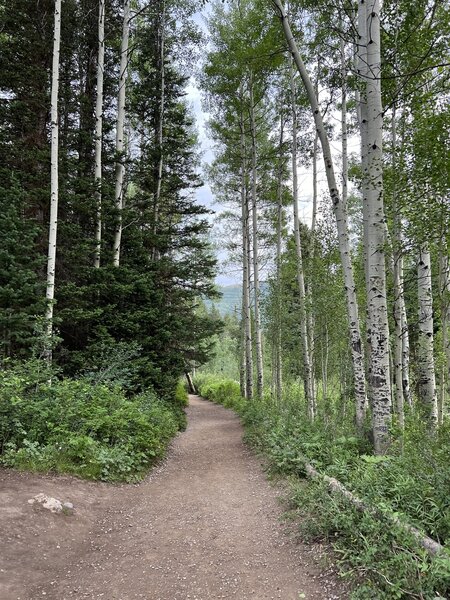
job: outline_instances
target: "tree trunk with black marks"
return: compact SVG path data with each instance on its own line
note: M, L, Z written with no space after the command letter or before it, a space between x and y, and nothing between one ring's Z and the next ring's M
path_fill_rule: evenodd
M254 111L255 105L254 106L253 83L252 78L250 78L249 97L249 109L252 149L251 153L252 159L252 232L253 250L254 302L255 324L256 367L256 391L258 398L263 398L263 360L262 337L260 309L259 257L258 237L258 217L257 194L257 151L256 128Z
M95 173L96 195L96 217L95 240L94 268L100 268L101 252L102 230L102 140L103 118L103 98L104 76L105 40L105 0L99 0L98 31L98 48L97 71L96 110L95 111Z
M358 430L362 429L367 404L364 359L360 331L360 326L350 247L346 207L342 204L336 179L329 141L314 88L294 39L283 4L281 0L273 0L282 24L285 36L307 94L314 118L317 133L321 143L329 191L337 226L340 255L343 268L344 281L346 292L346 299L352 357L353 375L356 405L356 419Z
M59 190L58 182L59 172L59 154L58 150L59 132L59 114L58 109L59 87L60 50L61 36L61 0L56 0L54 14L54 36L52 66L51 107L51 186L49 231L46 294L47 307L46 312L46 336L44 354L49 363L52 359L53 321L54 303L56 258L57 244L58 212Z
M430 252L427 244L422 244L419 250L418 265L418 286L419 320L418 357L418 385L419 399L425 410L426 415L430 428L433 429L437 426L438 414L435 375L434 354L433 315L431 272L431 261Z
M367 72L366 87L368 124L367 129L367 196L366 200L367 210L368 237L367 241L368 277L367 301L368 305L368 324L367 331L370 355L369 366L369 393L371 400L375 453L384 454L389 446L389 427L391 419L391 392L389 362L389 335L386 288L385 247L386 237L385 233L386 225L384 210L383 195L382 131L383 119L381 96L381 62L379 0L370 0L367 4Z
M293 66L291 57L290 65L291 104L292 120L292 172L294 227L296 254L296 267L300 314L300 330L303 358L303 364L305 387L305 395L309 418L314 421L315 415L314 391L312 381L313 377L312 372L308 333L308 319L306 307L306 296L302 246L300 232L300 224L298 212L298 189L297 156L297 117L296 98Z
M252 400L253 394L253 369L252 346L252 330L251 326L249 272L250 267L249 260L249 217L247 187L247 173L246 144L243 111L241 112L240 127L241 173L241 216L242 238L242 264L243 284L242 315L244 338L243 348L245 364L245 397Z
M130 6L131 0L124 0L123 28L122 35L118 102L116 130L116 176L115 187L116 225L113 250L113 264L118 267L120 263L122 228L122 214L124 202L124 185L125 167L124 163L125 157L125 116L126 86L128 74L128 67Z

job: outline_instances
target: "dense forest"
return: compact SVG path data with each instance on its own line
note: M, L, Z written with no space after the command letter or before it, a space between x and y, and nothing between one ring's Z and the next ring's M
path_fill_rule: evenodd
M246 1L213 4L207 17L210 43L200 79L216 154L208 173L214 192L226 206L218 225L228 248L228 264L242 269L242 310L239 316L229 315L214 358L196 377L201 394L236 408L248 427L248 439L268 456L274 470L294 477L292 498L313 536L332 538L349 571L364 579L358 598L449 597L449 557L441 549L449 539L450 507L448 502L450 445L448 414L450 394L450 273L449 269L450 201L449 88L448 83L449 9L445 2L360 1L312 2ZM306 488L298 483L305 474L315 479Z
M0 324L2 377L1 448L6 463L38 463L60 469L75 456L82 472L86 456L95 455L95 475L103 469L108 477L111 445L124 446L124 475L133 461L141 466L151 461L153 449L126 440L126 431L153 426L148 414L141 424L131 399L138 398L139 407L153 405L174 412L169 430L182 422L183 392L176 392L179 377L206 358L218 323L201 310L202 297L215 294L213 279L215 261L208 238L208 210L195 202L195 191L201 184L194 120L184 96L201 36L191 18L197 7L191 2L122 3L91 0L38 1L31 8L28 0L1 3L0 60L1 245L0 264ZM66 459L53 450L70 431ZM90 402L100 402L99 414L86 423ZM115 409L117 422L107 422L106 415Z
M354 598L446 598L450 593L450 257L450 133L449 84L450 10L443 0L323 0L235 0L206 2L179 0L0 0L0 463L7 467L72 473L95 479L132 481L141 478L185 421L186 392L181 377L192 372L201 395L235 409L242 416L248 441L268 458L271 470L289 477L291 503L302 516L306 536L331 540L345 570L358 581ZM223 318L215 307L216 247L228 254L222 270L240 274L239 287L233 286L233 310ZM186 95L193 80L200 90L214 157L203 166L194 113ZM223 209L216 217L196 199L204 178Z

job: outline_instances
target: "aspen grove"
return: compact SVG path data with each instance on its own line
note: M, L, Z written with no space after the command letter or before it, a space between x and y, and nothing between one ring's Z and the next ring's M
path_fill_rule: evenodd
M353 577L354 598L450 598L450 9L443 0L0 0L0 465L45 472L72 473L94 479L129 482L141 479L185 423L186 388L234 409L242 416L248 442L265 454L272 470L289 476L291 505L301 514L303 531L316 538L331 540L346 574ZM238 290L235 304L224 309L215 279L219 273Z
M268 0L213 2L208 15L209 45L200 79L216 154L208 174L214 192L227 208L218 223L228 252L227 264L242 266L242 310L227 317L225 333L217 342L217 356L199 371L197 381L202 394L237 408L248 427L248 438L268 455L275 471L314 478L307 491L294 490L294 502L321 534L336 531L346 566L368 579L354 597L448 597L448 556L442 545L449 540L447 527L450 505L442 493L448 486L450 372L449 325L450 126L448 74L449 12L445 3L366 0L323 2ZM399 536L407 531L415 540L400 550L391 536L380 536L383 518L391 521L400 513ZM447 567L437 577L434 559L424 559L427 585L414 573L423 549L437 548ZM351 513L355 506L366 515L360 518ZM386 514L378 520L373 514L382 507ZM346 498L348 505L342 506L333 494ZM354 538L357 531L367 545ZM317 516L319 504L326 517Z

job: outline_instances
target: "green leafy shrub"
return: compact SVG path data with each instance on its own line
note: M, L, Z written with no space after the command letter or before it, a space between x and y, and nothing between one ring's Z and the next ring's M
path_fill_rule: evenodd
M200 395L212 401L223 405L227 408L231 408L242 414L245 409L246 401L241 396L239 383L233 380L227 379L220 379L214 376L202 375L196 376L195 383Z
M88 380L54 380L51 385L42 382L36 385L33 379L12 370L0 372L0 459L4 465L31 470L71 473L89 478L113 481L124 480L129 481L139 479L157 458L162 457L169 442L178 429L178 420L171 406L158 400L151 390L129 399L120 386L94 385Z
M184 382L181 380L179 380L175 391L175 403L180 406L184 407L188 406L188 395Z

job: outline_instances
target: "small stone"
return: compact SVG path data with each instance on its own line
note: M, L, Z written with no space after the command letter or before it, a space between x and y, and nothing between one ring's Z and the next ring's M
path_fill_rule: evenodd
M43 508L48 510L53 513L58 513L62 512L63 508L61 501L57 499L42 493L40 493L35 496L33 500L41 504Z

